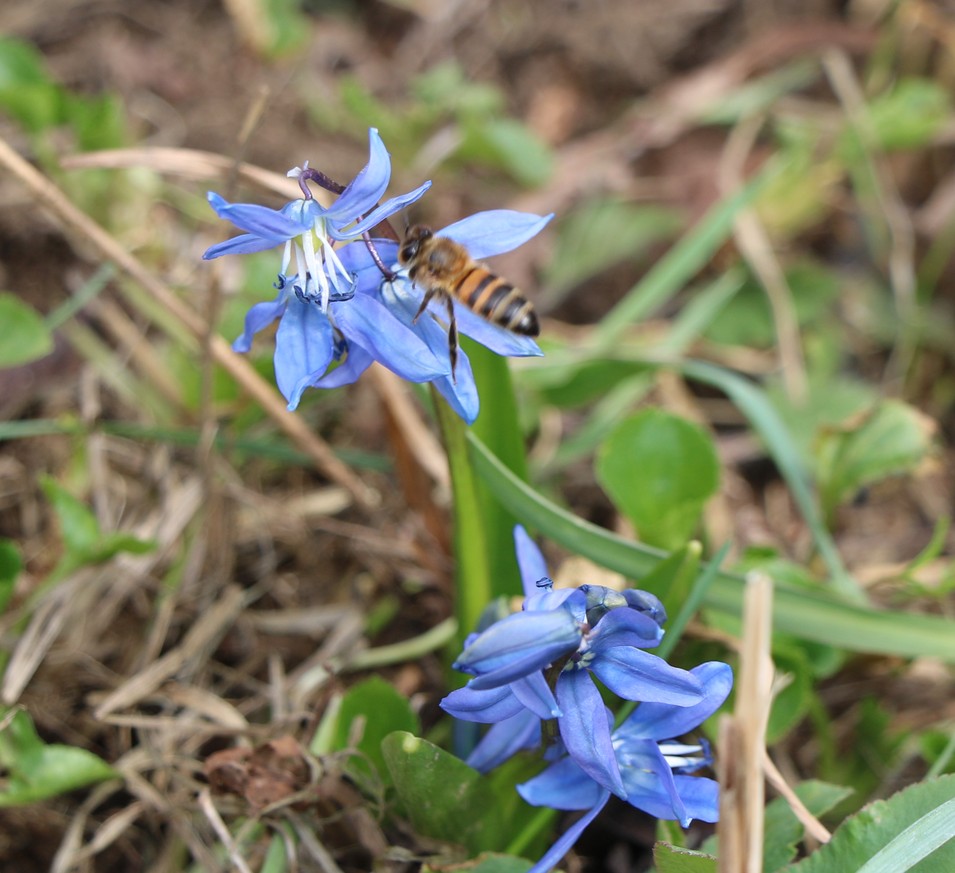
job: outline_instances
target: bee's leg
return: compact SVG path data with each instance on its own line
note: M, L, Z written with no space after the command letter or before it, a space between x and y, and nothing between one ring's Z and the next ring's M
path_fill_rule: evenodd
M413 323L416 323L421 314L426 310L428 305L438 292L436 288L428 288L425 292L421 303L413 319Z
M448 329L449 356L450 360L452 380L456 383L456 366L458 355L458 350L459 344L453 300L450 295L446 295L445 299L447 308L449 324Z

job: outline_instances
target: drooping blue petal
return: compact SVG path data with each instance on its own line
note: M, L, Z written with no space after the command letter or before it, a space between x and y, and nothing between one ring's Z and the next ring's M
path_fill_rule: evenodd
M601 698L588 673L582 670L563 670L557 682L557 701L564 715L558 721L561 737L570 755L587 775L604 787L622 798L626 798L626 792L614 752L611 736L612 721Z
M234 341L232 347L235 352L244 353L250 351L254 335L282 316L287 304L287 294L283 290L274 301L264 302L253 305L248 311L245 318L243 334Z
M230 203L214 192L208 192L207 197L208 201L218 216L230 222L243 231L265 238L275 240L273 244L277 244L300 234L310 227L312 223L296 219L285 212L257 204Z
M483 723L493 723L507 719L526 709L512 692L509 686L479 690L468 686L451 691L440 703L440 707L459 720Z
M684 827L688 826L690 817L680 793L672 770L654 741L641 740L627 745L627 755L622 755L627 792L626 799L633 805L648 812L653 809L658 818L679 820ZM691 780L699 777L682 777Z
M325 389L329 389L346 386L354 383L369 366L373 363L374 359L372 355L356 343L351 343L348 347L347 357L343 363L314 383L313 387Z
M659 657L635 648L619 646L602 651L590 663L590 670L614 693L628 700L663 702L675 706L691 706L704 699L703 687L699 680L688 671L673 667Z
M730 692L733 680L732 668L727 664L720 662L708 662L694 668L690 671L701 684L704 694L703 699L697 704L685 707L677 707L664 703L642 703L627 719L618 730L620 737L645 737L656 740L664 740L680 736L694 729L720 707Z
M518 247L538 234L554 216L553 213L543 216L511 210L493 210L473 214L438 231L438 235L449 238L465 246L473 259L479 260L509 251Z
M462 350L458 357L455 372L455 377L441 377L433 381L434 386L445 399L454 411L468 424L473 424L479 414L480 402L478 392L469 358Z
M549 578L548 570L542 553L523 526L517 524L514 529L514 537L517 560L525 596L529 597L541 593L542 587L539 583Z
M448 374L450 369L448 362L439 360L416 334L404 325L380 302L370 294L365 294L358 299L337 307L334 311L336 322L344 335L374 354L376 359L401 377L413 382L427 381Z
M327 317L316 304L306 302L294 295L290 295L287 308L280 322L276 337L276 343L274 360L276 381L279 388L288 401L290 411L298 406L302 393L311 381L319 379L332 360L334 349L333 330Z
M328 217L339 222L350 221L374 208L386 189L390 180L391 168L390 157L376 128L369 128L369 146L370 156L367 164L346 187L339 197L325 213Z
M562 713L552 692L542 672L537 671L513 682L508 686L512 691L514 695L524 706L538 717L545 720L560 717Z
M655 646L663 636L663 632L659 625L649 616L625 606L613 609L600 619L591 635L591 646L595 652L617 646L633 646L643 648ZM587 610L588 619L591 619L591 610Z
M584 815L570 826L555 842L540 860L529 869L526 873L547 873L554 868L573 846L586 828L597 816L601 812L610 796L608 792L604 791L599 801Z
M331 235L337 239L353 238L373 229L383 220L418 200L431 186L432 182L428 181L408 193L390 198L382 204L373 209L369 214L355 225L346 226L346 230L332 229Z
M565 756L528 781L516 786L519 793L526 802L534 806L545 806L550 808L570 811L587 809L607 800L610 794L589 777L572 758Z
M537 746L540 742L540 720L527 710L522 710L515 715L492 726L467 758L466 763L480 772L485 773L507 760L519 751Z
M569 612L562 608L543 612L524 612L513 614L494 624L465 649L454 664L455 669L470 673L483 674L514 664L537 663L524 672L516 674L513 678L544 667L557 658L575 651L581 641L581 629Z

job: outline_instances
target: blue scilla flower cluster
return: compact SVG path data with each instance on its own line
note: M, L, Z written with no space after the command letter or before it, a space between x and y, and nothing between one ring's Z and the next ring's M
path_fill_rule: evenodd
M212 191L207 197L216 214L245 232L207 249L204 259L262 251L284 246L274 299L254 305L247 313L243 333L232 346L238 352L249 352L254 335L277 320L274 360L275 379L291 410L296 409L306 388L333 388L353 383L375 360L410 382L431 382L468 424L478 417L479 400L467 354L461 353L452 373L446 326L440 323L440 308L416 318L424 293L396 263L399 243L370 235L378 225L423 196L432 185L428 181L412 191L381 202L391 178L390 157L376 129L369 130L370 160L347 186L339 186L306 165L288 173L298 179L304 196L276 210L258 204L230 203ZM551 218L508 210L493 210L473 215L436 232L464 246L472 258L479 259L510 251L536 235ZM542 354L534 339L514 334L485 320L455 302L458 330L500 355L531 356ZM325 208L313 198L308 183L315 180L340 193L331 205Z
M493 622L469 637L454 667L472 676L465 687L453 691L440 703L443 709L459 719L492 725L466 761L484 773L521 750L539 747L546 736L546 770L516 788L530 805L586 812L555 843L529 873L544 873L557 863L613 795L658 818L676 820L686 827L695 819L714 823L718 817L718 786L714 780L690 774L712 763L705 739L694 745L678 741L720 708L732 686L732 670L726 663L708 662L690 670L679 669L647 651L662 639L665 610L656 596L639 590L617 591L593 584L554 591L541 553L521 526L514 533L525 598L523 610ZM594 680L620 698L640 704L618 727Z

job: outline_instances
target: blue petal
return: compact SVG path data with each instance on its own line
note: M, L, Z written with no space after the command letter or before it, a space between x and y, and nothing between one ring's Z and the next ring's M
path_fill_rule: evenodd
M507 760L521 750L537 747L540 743L540 720L527 710L523 710L515 715L492 726L467 758L466 763L480 772L485 773Z
M526 873L547 873L553 869L572 847L589 824L594 820L604 807L609 797L609 792L604 791L595 805L583 816L571 825L555 842L540 860L529 869Z
M621 646L644 648L656 646L664 634L656 622L648 616L625 606L612 610L601 618L591 636L591 647L596 651ZM588 618L592 617L588 609Z
M541 580L548 579L548 569L542 553L536 544L527 533L523 526L517 524L514 529L514 535L516 555L525 595L527 597L541 593L542 589L538 584Z
M251 348L253 336L283 315L287 304L287 296L285 292L281 292L275 301L263 302L253 305L247 312L244 323L244 333L236 339L232 345L233 350L239 353L247 353Z
M387 187L390 180L391 168L390 157L376 128L369 128L369 161L366 165L347 186L335 203L326 211L326 215L340 223L353 221L373 208L380 199Z
M588 776L622 798L626 797L626 792L614 751L611 735L612 722L600 695L587 672L583 670L563 670L557 681L557 701L564 715L558 720L561 737L570 755Z
M601 802L605 803L609 797L609 793L585 774L572 758L565 757L547 768L534 778L516 786L518 792L527 803L534 806L546 806L554 809L569 810L587 809Z
M374 355L376 359L403 378L413 382L429 381L439 376L448 375L450 368L449 363L438 359L418 336L392 315L389 309L371 295L365 294L353 301L334 306L334 315L338 326L349 342L356 342Z
M642 703L617 731L620 737L645 737L656 740L664 740L681 736L697 727L722 705L731 690L733 681L732 668L723 662L708 662L689 671L701 682L705 697L697 704L685 707L677 707L664 703Z
M554 216L553 212L545 217L511 210L492 210L475 214L452 224L439 231L438 235L452 239L466 247L471 257L477 260L504 253L518 247L538 234Z
M465 649L454 665L456 669L471 673L485 673L513 663L523 663L528 657L537 663L539 668L546 666L559 656L568 654L576 650L581 640L581 630L569 612L563 609L557 609L544 612L524 612L511 615L493 625Z
M257 204L231 204L215 192L208 192L207 197L210 204L220 218L226 219L242 230L257 236L274 240L273 245L299 235L312 225L292 219L284 212Z
M464 721L487 723L493 723L506 720L526 709L511 691L510 686L481 690L466 686L449 693L440 703L440 707L454 717Z
M560 717L562 713L553 694L542 672L537 671L513 682L509 686L517 700L538 717L545 720Z
M648 740L639 742L646 750L638 756L639 766L625 766L626 796L627 801L636 807L652 814L659 818L680 821L684 827L688 826L691 817L688 812L673 773L662 754L653 742ZM683 776L681 780L697 781L701 777Z
M493 324L486 319L475 313L462 304L455 302L455 313L458 329L461 334L467 336L500 355L517 357L542 356L543 352L533 338L515 333ZM440 315L442 310L435 308L439 305L443 308L443 304L432 303L429 308ZM419 296L423 296L423 291Z
M305 302L293 295L289 299L287 309L281 320L276 335L275 360L275 377L279 388L288 401L290 411L296 408L305 389L314 380L319 379L333 358L334 340L331 324L318 305Z
M364 241L350 243L336 250L338 256L346 270L356 277L356 293L372 293L377 294L379 287L383 281L383 275L380 269L374 261ZM372 242L385 265L391 264L396 256L397 244L391 241L374 239Z
M661 627L667 619L666 610L659 598L649 592L637 589L627 589L623 593L630 607L649 616Z
M704 699L703 687L699 680L688 671L673 667L661 658L638 649L626 647L615 647L601 652L590 662L590 670L614 693L628 700L661 702L676 706L692 706Z
M370 365L374 360L372 355L356 343L352 343L348 345L347 357L343 363L314 383L314 388L330 389L353 384Z
M281 244L284 240L267 238L252 234L243 234L210 246L202 256L203 260L211 260L228 254L248 254L266 250Z
M355 226L347 226L347 230L332 229L331 235L335 238L341 239L355 237L374 228L383 220L418 200L430 188L432 183L428 181L412 191L389 199L384 203L374 209Z
M462 418L468 425L473 424L477 417L480 409L480 400L469 359L463 351L459 353L454 378L446 376L435 379L432 384L445 399L458 416Z

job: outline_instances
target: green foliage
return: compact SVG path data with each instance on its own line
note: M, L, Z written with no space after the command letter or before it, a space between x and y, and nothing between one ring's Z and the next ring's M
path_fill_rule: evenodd
M5 772L4 786L0 791L0 807L23 806L63 794L120 775L95 755L81 748L58 744L45 744L38 735L29 715L23 710L3 715L3 727L0 731L0 766Z
M53 339L52 334L40 315L30 306L11 293L0 291L0 324L4 325L0 337L0 368L19 365L44 357L53 350Z
M119 553L145 554L155 549L155 542L142 540L130 534L122 532L106 533L102 531L96 518L90 509L49 476L41 479L41 486L57 517L65 551L48 578L47 585L59 580L82 567L102 563Z
M497 790L496 784L441 748L405 732L395 732L384 739L382 750L403 808L417 833L436 839L463 845L471 856L506 845L527 816L528 808L513 789L513 782L508 791Z
M913 471L920 462L925 459L931 447L931 429L925 416L903 401L884 399L863 416L840 429L832 429L821 434L817 451L823 508L829 513L861 489L894 474Z
M11 539L0 538L0 615L5 610L13 593L16 581L23 568L22 558L16 544Z
M955 868L955 776L944 776L911 786L888 799L874 802L844 822L835 833L830 841L804 860L786 869L792 873L842 873L849 870L871 873L902 873L908 869L921 873L945 873Z
M645 409L624 421L611 433L598 452L595 471L602 486L637 529L642 540L652 545L673 549L685 543L696 527L705 501L715 493L718 487L719 463L712 441L704 430L688 421L656 409Z
M404 731L414 734L421 733L420 721L411 708L408 700L397 691L394 686L379 676L374 676L348 689L343 697L337 713L336 729L332 744L332 749L356 748L364 757L351 758L346 765L349 774L361 782L378 779L388 781L389 772L382 750L382 742L387 735L395 731ZM368 773L368 762L375 768L375 773ZM359 738L356 746L351 745L357 734Z
M525 873L533 864L525 859L494 853L482 853L473 860L454 865L454 871L466 871L466 873ZM422 867L422 873L445 873L448 867L442 866L436 868L424 863Z
M657 873L717 873L717 860L714 856L684 848L677 847L665 842L659 842L654 845L653 854Z
M804 837L804 827L794 813L786 800L780 797L771 801L765 810L764 869L768 873L776 873L781 870L795 858L797 847ZM815 818L820 818L833 809L852 794L852 789L819 781L811 780L795 785L794 792L807 809Z
M868 105L868 117L878 147L887 150L915 149L926 146L952 119L952 103L950 91L939 82L927 79L902 77L896 81L890 89L874 98Z

